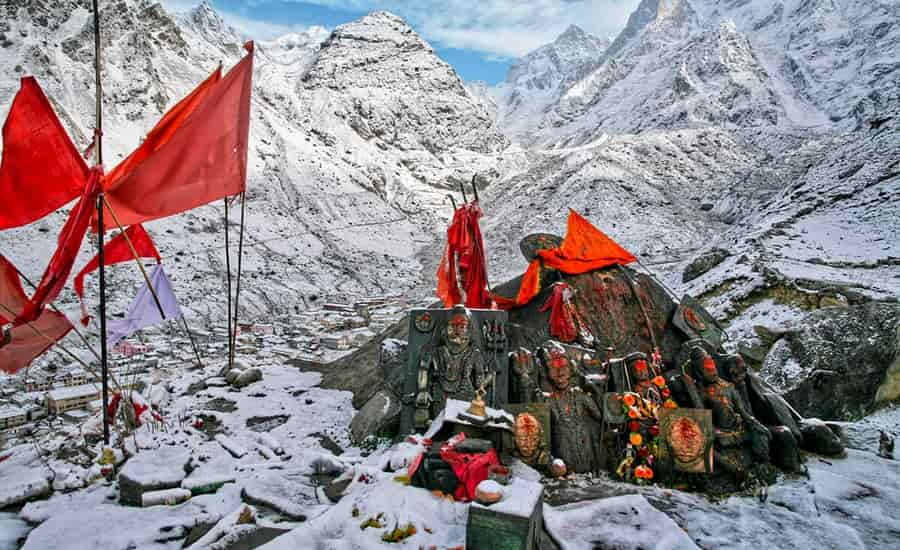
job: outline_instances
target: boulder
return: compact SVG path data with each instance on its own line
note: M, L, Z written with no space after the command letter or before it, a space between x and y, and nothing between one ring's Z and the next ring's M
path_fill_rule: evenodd
M888 303L868 303L841 308L828 308L811 313L774 345L765 360L761 372L767 379L777 385L787 400L804 416L832 419L853 420L864 416L882 404L900 399L900 304Z
M839 436L822 420L813 418L802 419L800 424L802 435L801 445L803 449L809 452L826 455L841 455L844 451L844 447Z
M379 365L387 387L396 395L402 395L408 356L407 355L408 341L393 338L386 338L381 345L379 359Z
M263 376L261 369L255 367L240 372L235 378L233 382L231 382L234 387L240 388L245 387L255 382L262 380Z
M732 255L729 251L719 248L715 248L700 255L689 264L685 268L682 275L682 282L686 283L699 277L714 268L727 258Z
M789 429L793 435L795 441L800 441L802 435L797 418L792 412L790 406L781 395L767 388L760 378L755 373L748 373L748 379L749 393L754 416L767 426L783 426Z
M353 441L358 444L370 436L382 431L396 430L399 426L401 406L399 398L387 386L374 395L357 413L352 420L350 427Z
M127 505L141 506L143 493L180 487L181 483L187 475L190 458L190 450L183 447L171 446L144 450L127 461L121 470L119 476L120 502Z

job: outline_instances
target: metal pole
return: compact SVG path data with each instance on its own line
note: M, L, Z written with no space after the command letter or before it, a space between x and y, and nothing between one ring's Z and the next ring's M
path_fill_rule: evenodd
M232 330L231 283L230 259L229 238L229 207L228 198L224 198L225 208L225 244L226 262L227 294L227 313L226 313L228 332L227 336L228 342L228 367L232 368L232 359L233 355L232 350Z
M102 395L102 407L104 444L108 445L110 438L108 416L108 368L106 318L106 293L104 261L104 227L103 214L104 196L101 192L97 198L99 275L100 283L100 337L101 359ZM96 159L97 165L102 167L103 162L102 149L102 98L100 25L98 0L93 0L95 52L96 125L95 130Z

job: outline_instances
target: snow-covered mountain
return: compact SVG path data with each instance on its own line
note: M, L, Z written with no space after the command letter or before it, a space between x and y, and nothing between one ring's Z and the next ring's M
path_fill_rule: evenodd
M242 302L253 317L288 311L329 295L353 296L399 293L429 295L417 254L440 234L451 209L445 193L480 170L483 182L507 142L479 101L468 92L455 72L399 17L380 11L330 32L315 28L257 45L248 183L247 227ZM173 15L148 0L101 2L104 94L104 145L108 168L133 149L162 113L222 62L227 69L241 57L243 37L227 26L206 1L188 13ZM0 4L3 48L0 52L0 74L36 75L79 147L86 147L94 122L93 36L88 0L27 0ZM217 204L148 224L181 296L207 296L205 300L183 300L190 316L220 317L224 311L224 267L223 205ZM62 210L29 227L0 234L2 251L36 280L51 254L66 212ZM117 290L113 311L123 311L140 278L128 265L111 269L112 287ZM0 101L6 110L18 86L15 78L0 81ZM237 205L232 211L233 248L237 240ZM82 256L93 254L85 244Z
M644 0L630 18L625 28L590 71L577 80L564 83L557 99L535 112L518 111L520 92L500 94L501 127L525 143L563 146L588 143L606 133L631 133L660 128L682 128L709 125L728 128L772 126L808 128L838 127L853 128L898 96L896 51L900 45L900 31L895 23L900 15L900 5L891 1L775 0L747 2L719 0ZM583 51L593 50L595 44L581 39Z

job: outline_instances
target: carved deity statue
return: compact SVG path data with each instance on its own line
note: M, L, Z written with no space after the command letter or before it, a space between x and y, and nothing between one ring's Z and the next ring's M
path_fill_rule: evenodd
M448 398L470 402L476 395L476 389L490 384L491 380L486 373L481 352L474 344L471 329L471 320L468 310L462 306L455 306L447 323L441 344L436 347L431 354L423 354L419 367L418 390L416 401L416 426L422 426L435 417L445 406Z
M543 445L543 425L532 413L524 412L516 415L514 430L515 451L514 456L529 465L542 468L547 466L551 460L549 454Z
M716 448L715 463L727 470L736 473L742 473L747 466L743 451L744 444L750 443L757 458L768 461L768 444L770 436L768 429L753 416L742 397L733 384L720 378L714 360L702 348L694 348L691 355L691 362L698 377L702 380L703 386L700 392L703 400L704 407L712 411Z
M600 465L597 437L598 427L602 417L600 410L595 401L580 388L571 384L571 365L563 347L551 345L547 351L547 375L553 387L548 399L551 418L552 455L565 461L567 470L581 473L597 470Z

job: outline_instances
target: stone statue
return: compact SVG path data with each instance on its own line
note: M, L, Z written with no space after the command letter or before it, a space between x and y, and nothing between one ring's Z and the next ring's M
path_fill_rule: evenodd
M649 398L653 399L658 403L660 402L659 395L651 381L652 377L649 365L645 354L638 352L624 358L628 371L630 386L630 390L638 394L643 398Z
M744 446L749 443L756 458L768 463L770 434L768 429L756 419L744 404L744 400L733 384L720 378L716 364L710 355L700 347L692 349L691 362L697 376L702 380L703 386L700 392L702 396L704 407L712 411L715 441L715 464L734 474L742 475L749 465L744 453Z
M444 329L443 340L430 354L423 354L419 367L418 384L418 392L416 398L416 427L423 427L445 407L447 398L451 398L469 402L476 396L476 389L490 384L491 380L485 369L481 352L474 344L471 329L471 320L468 310L462 306L455 306Z
M552 455L565 461L567 471L581 473L597 470L602 463L599 459L598 426L602 419L601 412L595 401L580 388L571 385L571 364L562 346L551 344L546 351L547 374L552 386L552 391L548 397L551 419Z
M752 411L751 403L747 386L747 368L743 357L739 354L735 354L727 357L726 362L728 373L742 401L743 407L748 411Z
M516 416L514 429L515 451L514 456L530 466L544 468L550 463L550 455L543 445L543 425L532 413L524 412Z

